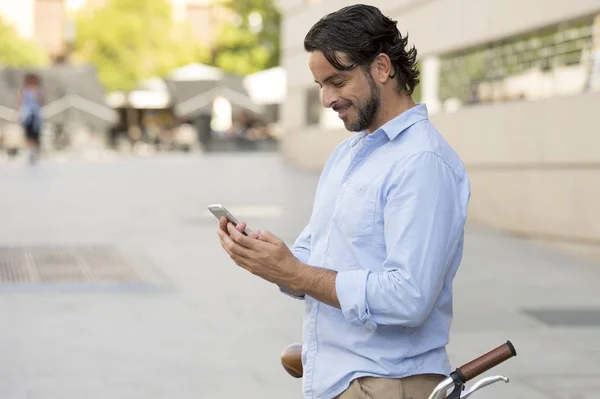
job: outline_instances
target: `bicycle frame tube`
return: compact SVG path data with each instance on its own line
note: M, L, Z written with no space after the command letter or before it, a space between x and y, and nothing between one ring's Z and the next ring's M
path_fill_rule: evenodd
M447 378L440 382L433 391L428 398L429 399L440 399L445 398L445 394L448 389L453 386L454 386L454 381L451 377L447 377Z

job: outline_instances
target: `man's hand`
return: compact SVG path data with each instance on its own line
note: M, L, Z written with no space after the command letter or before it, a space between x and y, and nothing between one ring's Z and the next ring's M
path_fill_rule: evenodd
M229 235L228 226L228 224L231 224L225 216L222 216L219 220L219 230ZM246 222L242 222L236 226L237 231L241 232L242 234L246 227ZM248 236L255 239L258 239L260 235L260 230L252 230L251 234Z
M261 232L255 229L248 237L242 234L247 224L243 222L236 227L224 217L221 217L217 231L222 246L236 264L256 275L268 281L276 284L290 294L300 296L305 295L301 290L301 269L303 265L292 253L283 241L269 231Z

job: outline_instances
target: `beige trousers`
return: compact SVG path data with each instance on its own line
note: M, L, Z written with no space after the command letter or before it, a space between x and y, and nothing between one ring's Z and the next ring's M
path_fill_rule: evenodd
M363 377L353 380L347 390L333 399L427 399L436 386L445 378L443 375L429 374L415 375L400 379L395 379L372 377Z

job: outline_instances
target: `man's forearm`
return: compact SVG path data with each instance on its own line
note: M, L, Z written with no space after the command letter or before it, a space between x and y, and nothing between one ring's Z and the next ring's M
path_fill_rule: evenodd
M300 264L299 273L295 289L296 290L317 300L339 309L341 307L339 303L336 291L336 281L337 271L319 268L304 264Z

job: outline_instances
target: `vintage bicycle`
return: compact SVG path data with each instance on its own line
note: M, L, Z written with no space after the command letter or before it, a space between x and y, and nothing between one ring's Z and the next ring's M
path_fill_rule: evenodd
M482 378L473 384L470 389L466 390L466 383L472 380L487 371L497 366L503 362L517 355L516 349L510 341L465 364L454 371L448 377L438 384L427 399L466 399L475 392L494 383L502 381L508 384L509 378L500 375ZM290 345L284 349L281 355L281 361L284 368L290 375L296 378L301 378L303 374L301 355L302 349L301 344L296 343ZM452 392L447 396L447 391L452 388Z

